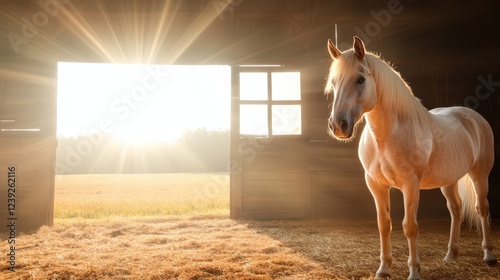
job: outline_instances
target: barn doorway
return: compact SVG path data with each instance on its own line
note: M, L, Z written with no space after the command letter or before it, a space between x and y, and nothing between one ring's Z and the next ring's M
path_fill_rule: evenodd
M58 133L59 144L57 152L55 214L55 219L94 218L121 216L152 216L172 214L191 214L219 212L234 218L304 217L309 215L311 201L309 173L301 165L306 152L302 147L303 138L300 72L282 65L198 66L95 64L60 62L58 74Z
M229 172L227 168L229 160L231 105L231 67L216 65L190 66L184 65L155 65L59 62L58 67L57 124L58 144L56 166L55 201L55 219L104 218L116 216L142 216L229 211Z

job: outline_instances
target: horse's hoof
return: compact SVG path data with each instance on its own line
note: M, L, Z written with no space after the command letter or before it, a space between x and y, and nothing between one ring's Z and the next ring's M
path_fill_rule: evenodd
M447 263L452 262L456 260L456 257L451 257L447 256L443 259L444 260L442 261Z
M458 257L458 251L452 252L454 251L449 251L446 255L444 259L443 260L444 262L448 262L455 261Z
M484 260L484 263L489 266L493 266L499 263L498 262L496 259L491 259L493 260Z
M380 272L382 273L376 273L375 278L376 279L391 279L391 275L390 274L385 272Z

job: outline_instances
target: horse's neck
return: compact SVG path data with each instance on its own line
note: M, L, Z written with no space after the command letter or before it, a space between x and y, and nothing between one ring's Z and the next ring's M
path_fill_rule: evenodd
M397 118L395 114L392 114L386 111L386 109L381 106L377 105L373 110L365 114L366 125L365 128L373 139L378 142L385 143L389 142L387 140L393 137L393 132L397 123Z
M379 61L377 66L385 70L377 74L377 88L378 100L374 109L370 112L366 114L367 127L374 138L378 141L385 141L389 138L412 135L420 135L422 131L426 129L430 115L426 108L413 96L411 90L400 76L395 72L384 61Z

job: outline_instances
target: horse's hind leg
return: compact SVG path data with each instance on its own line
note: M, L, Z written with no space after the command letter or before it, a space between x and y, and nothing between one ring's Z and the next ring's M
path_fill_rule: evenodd
M458 185L456 181L455 183L449 186L440 188L442 193L446 199L451 218L450 237L448 247L448 251L443 261L451 261L456 259L459 255L460 239L461 213L462 202L458 190Z
M497 261L492 252L492 246L489 235L490 235L490 228L489 203L487 198L488 190L488 177L486 173L486 175L482 174L473 168L469 174L474 185L476 196L476 210L479 215L481 223L481 229L483 234L482 247L484 254L484 259L485 264L490 265L495 265Z

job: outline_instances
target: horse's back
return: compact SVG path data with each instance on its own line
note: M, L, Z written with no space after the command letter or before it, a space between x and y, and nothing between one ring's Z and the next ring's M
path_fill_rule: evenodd
M469 146L467 150L466 146L461 152L464 153L468 150L474 155L475 161L481 161L487 165L493 165L494 145L492 129L485 118L475 111L467 107L456 106L452 107L435 108L430 111L434 116L438 123L438 127L442 133L434 133L435 142L441 141L443 145L448 145L453 142L462 140L464 145Z
M458 106L453 107L442 107L433 109L429 111L431 113L446 125L453 125L447 129L464 129L468 133L472 134L481 138L489 138L493 139L493 133L489 124L484 117L472 109L466 107Z

